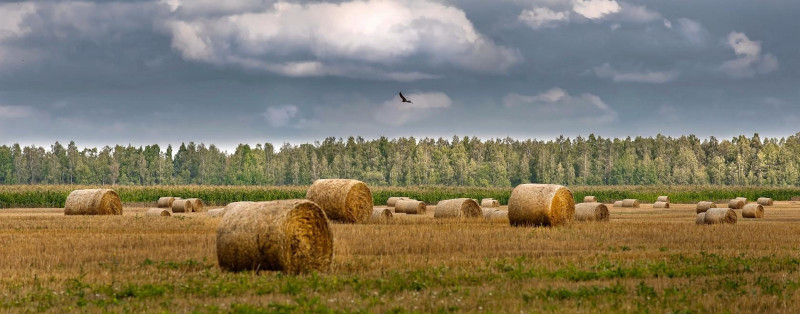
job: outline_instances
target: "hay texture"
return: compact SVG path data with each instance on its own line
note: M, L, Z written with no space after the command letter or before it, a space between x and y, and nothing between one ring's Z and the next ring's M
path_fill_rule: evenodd
M771 198L762 197L757 199L757 204L759 204L763 206L773 206L774 202L772 198Z
M371 224L372 223L383 223L391 221L393 219L393 215L391 211L387 208L383 209L373 209L370 219Z
M84 190L75 190L70 193L67 198L64 211L65 215L122 215L122 204L118 195L114 190L108 189L86 189Z
M733 209L742 209L745 204L741 199L731 199L728 204L728 208Z
M623 205L623 201L615 201L613 204L614 207L622 207Z
M640 206L640 201L636 199L626 199L622 201L622 207L639 208Z
M225 208L218 208L216 209L212 209L207 211L207 216L210 217L219 217L223 216L225 212Z
M434 213L434 218L468 218L481 217L483 212L481 207L474 199L466 198L443 200L437 203Z
M488 218L488 220L494 222L505 222L507 223L509 221L508 216L508 211L500 210L495 210Z
M658 201L654 203L653 208L670 208L670 204L671 203L667 202Z
M745 218L763 218L764 213L764 209L762 205L758 204L746 204L742 209L742 217Z
M706 201L702 201L698 203L696 209L696 213L703 213L709 209L712 208L716 208L716 204L714 202Z
M490 220L492 214L499 210L492 208L482 208L482 214L485 219Z
M540 184L520 184L513 190L509 199L508 208L509 221L512 226L557 226L566 224L570 222L574 219L575 211L575 206L573 193L565 187L560 185Z
M172 204L176 198L174 197L160 197L157 203L157 207L160 208L171 208L172 206Z
M276 201L241 204L228 209L219 224L217 231L217 257L221 269L229 271L256 270L274 270L295 274L310 271L329 271L333 256L333 236L325 212L314 202L307 200L282 200Z
M658 196L656 201L659 202L664 202L669 203L670 201L670 200L669 196Z
M191 201L187 199L178 199L180 200L176 200L173 202L172 209L173 213L185 213L192 212L193 210Z
M596 196L585 196L583 200L584 203L593 203L598 202Z
M398 213L413 214L411 215L418 214L425 214L427 210L427 206L424 202L415 200L399 200L395 205L395 212Z
M742 201L744 205L748 204L748 199L744 197L737 197L734 199L742 200Z
M702 212L697 214L695 223L699 225L701 224L705 224L705 212Z
M395 207L397 201L402 200L407 200L411 198L403 197L389 197L387 200L387 204L386 202L387 207Z
M198 198L190 198L186 200L190 201L192 204L192 211L195 212L199 212L203 210L204 206L204 204L202 200Z
M487 207L491 208L500 207L500 202L492 198L485 198L481 200L480 206L483 207Z
M167 217L171 216L170 210L163 208L150 208L145 212L145 216L163 217Z
M329 219L343 222L358 223L366 222L370 219L373 209L373 200L371 192L365 183L357 180L341 179L321 179L314 182L309 188L307 192L306 199L313 201L323 209Z
M727 208L709 208L704 214L704 224L735 224L737 221L737 216L736 212L731 209Z
M609 221L609 211L606 205L598 202L594 202L592 203L583 203L575 204L575 221Z

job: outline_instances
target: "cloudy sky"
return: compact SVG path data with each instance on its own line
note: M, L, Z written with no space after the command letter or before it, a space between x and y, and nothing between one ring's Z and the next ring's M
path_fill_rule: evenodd
M305 143L331 136L395 137L404 136L450 137L458 135L547 139L560 135L647 136L658 134L726 137L757 132L764 136L787 136L800 131L800 19L800 1L692 0L625 1L621 0L362 0L347 1L192 0L147 1L29 1L0 3L0 143L43 144L76 140L80 146L196 142L215 143L229 149L239 142ZM401 103L396 92L402 91L414 104Z

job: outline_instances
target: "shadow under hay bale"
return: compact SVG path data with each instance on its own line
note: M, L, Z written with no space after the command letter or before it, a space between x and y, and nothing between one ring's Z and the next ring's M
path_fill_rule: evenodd
M171 216L170 210L163 208L150 208L145 212L145 216L168 217Z
M309 188L306 195L306 199L313 201L323 209L329 219L342 222L359 223L367 222L371 218L373 207L373 200L371 192L365 183L357 180L341 179L321 179L315 181Z
M189 213L193 211L192 204L191 200L185 199L176 199L173 203L172 208L172 212L175 213Z
M176 198L174 197L161 197L158 199L157 206L159 208L170 208L171 210L172 204Z
M704 224L735 224L737 221L737 216L736 212L731 209L727 208L709 208L704 214Z
M714 202L706 201L700 201L702 202L698 202L696 209L696 213L703 213L709 209L712 208L716 208L716 204Z
M508 208L508 213L509 221L512 226L558 226L566 224L570 222L574 219L575 211L575 206L573 194L570 190L565 187L560 185L538 184L520 184L513 190L509 199Z
M65 204L64 215L122 215L123 211L122 204L118 195L114 190L108 189L85 189L72 191L68 196Z
M416 200L398 200L395 206L395 213L403 213L411 215L417 215L417 214L421 215L427 213L427 206L424 202Z
M606 205L598 202L594 202L592 203L583 203L575 204L575 221L609 221L609 211Z
M742 217L745 218L763 218L764 213L764 209L762 205L758 204L746 204L742 209Z
M434 218L473 218L482 216L482 211L481 207L474 199L466 198L443 200L437 203L434 212Z

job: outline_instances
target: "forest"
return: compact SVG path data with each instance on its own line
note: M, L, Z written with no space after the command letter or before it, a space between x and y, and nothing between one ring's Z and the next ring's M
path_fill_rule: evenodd
M572 139L561 137L552 140L516 139L511 138L484 140L475 137L431 138L364 139L360 137L340 138L330 137L318 142L296 145L285 143L277 149L270 142L253 146L241 144L230 155L212 144L182 143L179 147L153 145L143 146L121 146L81 149L72 141L65 146L57 141L48 148L15 144L0 146L0 184L163 185L307 185L319 178L356 178L375 186L407 186L430 185L491 187L509 187L528 182L573 185L720 185L797 186L800 182L800 133L783 138L762 138L757 134L721 140L713 137L701 139L693 135L674 137L665 136L626 138L608 138L592 135Z

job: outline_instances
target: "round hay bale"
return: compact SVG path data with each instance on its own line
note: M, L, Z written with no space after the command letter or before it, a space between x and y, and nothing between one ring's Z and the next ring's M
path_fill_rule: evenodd
M489 216L488 220L494 222L498 221L501 222L505 222L507 223L509 221L508 216L508 211L500 210L496 210Z
M375 223L384 223L392 220L393 219L393 215L391 211L387 208L383 209L373 209L370 219L370 222Z
M670 208L670 203L668 202L658 201L654 203L653 208Z
M636 199L626 199L622 201L622 207L640 208L640 201Z
M703 213L709 209L712 208L716 208L716 204L714 202L706 201L702 201L697 204L696 211L699 215L699 213Z
M723 224L725 223L730 224L735 224L737 220L737 216L736 212L731 209L727 208L709 208L704 214L704 224Z
M173 213L188 213L193 211L192 206L192 202L187 199L178 199L180 200L176 200L173 202L172 209Z
M741 199L731 199L728 204L728 208L733 209L742 209L745 204Z
M160 208L171 208L173 203L175 199L175 197L160 197L157 203L157 207Z
M609 221L609 211L606 205L598 202L594 202L592 203L583 203L575 204L575 221Z
M485 219L490 220L492 214L499 210L492 208L482 208L482 214Z
M583 200L583 203L593 203L597 202L597 197L595 196L585 196Z
M395 205L395 212L399 213L412 214L425 214L427 209L425 202L414 200L399 200Z
M623 201L616 201L613 203L613 207L622 207Z
M456 199L443 200L437 203L434 213L434 218L460 218L462 217L467 218L482 217L482 208L474 199L466 198L458 198Z
M198 212L203 210L204 206L204 204L202 200L198 198L190 198L186 200L190 201L192 204L192 212Z
M145 216L155 216L162 217L160 216L168 217L172 215L168 209L160 208L150 208L145 212Z
M499 201L496 200L491 198L485 198L481 200L480 206L483 207L488 207L490 208L499 207L500 205Z
M309 188L307 192L306 198L318 204L325 212L328 218L333 220L354 223L361 223L366 222L370 219L373 208L373 200L371 192L365 183L357 180L341 179L321 179L315 181Z
M395 207L397 201L400 200L406 200L411 198L403 197L389 197L387 200L387 207Z
M702 212L697 214L695 223L699 225L701 224L705 224L705 212Z
M658 196L656 201L659 202L664 202L669 203L670 201L670 200L669 196Z
M228 209L219 224L217 231L217 251L218 263L223 270L233 271L250 270L275 270L295 274L313 270L326 271L330 269L333 255L333 237L328 220L323 210L314 202L307 200L282 200L266 202L253 202L246 204L239 204Z
M216 209L212 209L207 211L207 216L210 217L219 217L223 216L225 212L225 208L218 208Z
M764 209L762 205L758 204L748 204L743 207L742 212L742 217L745 218L763 218L764 213Z
M65 215L122 215L123 210L121 201L118 195L114 190L108 189L85 189L83 190L74 190L67 197L64 211Z
M757 199L757 204L759 204L763 206L773 206L774 202L772 198L771 198L762 197Z
M556 226L563 225L570 222L574 219L575 211L575 206L573 194L570 190L565 187L560 185L540 184L520 184L513 190L509 199L508 208L508 215L511 226Z

